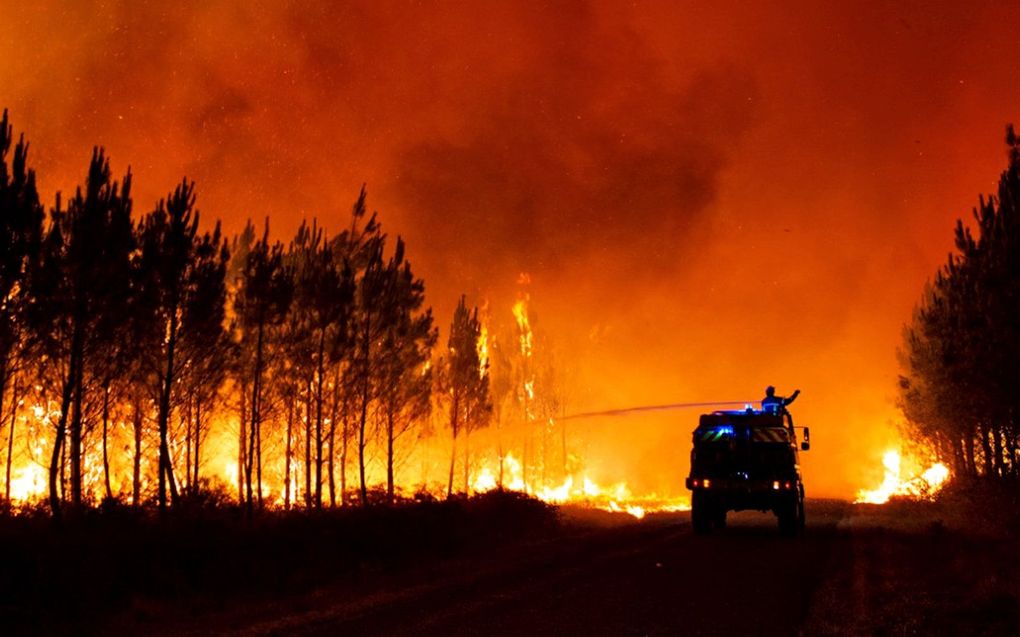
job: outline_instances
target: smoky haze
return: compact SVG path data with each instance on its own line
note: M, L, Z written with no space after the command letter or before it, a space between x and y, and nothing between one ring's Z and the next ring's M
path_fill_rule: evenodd
M105 145L118 171L133 168L137 210L146 210L184 175L197 181L203 219L221 218L230 232L265 215L282 238L308 216L338 228L363 181L389 233L402 234L444 327L460 292L489 303L494 322L509 322L512 300L529 293L537 322L567 379L568 411L681 401L758 399L765 384L804 391L794 413L814 431L815 449L803 459L810 493L847 496L877 480L882 449L896 442L895 347L921 287L951 247L951 223L992 187L1003 164L1001 128L1018 113L1016 11L981 7L780 5L678 7L673 3L403 3L181 2L42 2L5 6L0 31L2 101L31 142L43 194L69 190L81 179L92 144ZM576 443L605 477L663 491L679 491L695 412L574 423Z

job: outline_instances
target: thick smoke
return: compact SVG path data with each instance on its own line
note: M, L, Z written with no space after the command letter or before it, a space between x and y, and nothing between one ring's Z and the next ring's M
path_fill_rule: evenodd
M446 258L444 275L481 275L490 279L516 270L551 276L579 260L641 272L674 268L677 248L689 236L717 195L719 175L752 119L755 86L750 74L728 69L703 70L683 80L665 75L662 62L636 34L619 24L603 25L586 9L563 15L534 17L520 35L517 54L536 61L487 78L476 87L477 94L461 111L455 135L438 133L411 142L401 149L396 165L400 179L394 191L402 208L420 213L408 220L412 227Z

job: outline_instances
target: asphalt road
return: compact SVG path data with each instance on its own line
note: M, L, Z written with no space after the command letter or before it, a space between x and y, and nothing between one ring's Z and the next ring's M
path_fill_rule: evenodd
M707 537L693 535L687 514L664 515L638 522L585 530L530 545L511 547L496 555L479 555L394 576L370 577L345 591L336 589L206 623L191 634L294 635L840 635L1020 634L1020 554L1013 540L994 541L948 531L940 522L876 508L862 508L839 502L809 501L807 531L797 539L779 536L773 516L755 513L730 514L729 528Z

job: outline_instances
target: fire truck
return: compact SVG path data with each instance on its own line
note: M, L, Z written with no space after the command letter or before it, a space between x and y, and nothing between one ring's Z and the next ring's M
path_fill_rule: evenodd
M690 474L685 484L692 493L692 525L697 534L706 534L725 527L727 513L731 511L754 510L775 513L779 529L784 535L796 535L803 529L805 521L804 502L804 489L799 463L799 452L810 449L810 433L808 427L794 427L792 417L785 408L757 410L748 405L744 410L717 411L700 416L698 427L694 430ZM802 432L802 440L798 443L797 430Z

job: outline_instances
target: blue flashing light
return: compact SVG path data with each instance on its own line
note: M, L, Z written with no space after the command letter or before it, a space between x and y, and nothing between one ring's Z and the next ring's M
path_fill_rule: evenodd
M728 435L733 435L734 431L733 427L728 425L720 425L715 430L721 434Z

